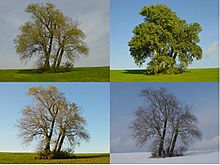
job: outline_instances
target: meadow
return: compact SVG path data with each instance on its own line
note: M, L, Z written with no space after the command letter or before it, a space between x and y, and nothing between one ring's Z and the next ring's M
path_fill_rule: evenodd
M108 82L109 80L109 67L78 67L80 68L75 68L71 71L70 72L50 73L40 73L35 69L11 69L5 70L1 69L0 72L0 82Z
M86 154L74 154L74 157L71 159L54 159L50 160L44 159L36 159L34 158L38 155L35 153L0 153L0 164L109 164L110 162L110 154L106 153L102 153Z
M218 82L219 80L219 68L208 68L206 69L189 69L185 72L180 74L174 74L170 75L166 74L150 75L146 75L145 72L147 71L143 70L111 70L110 73L110 81L113 82Z

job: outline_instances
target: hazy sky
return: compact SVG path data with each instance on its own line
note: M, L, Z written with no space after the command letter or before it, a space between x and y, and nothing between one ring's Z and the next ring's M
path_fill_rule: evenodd
M75 20L80 20L80 28L84 31L87 36L85 41L88 45L90 49L90 53L88 57L82 57L75 62L75 66L109 66L109 0L21 0L9 0L5 1L1 0L0 3L0 60L0 68L28 68L33 67L35 60L25 65L19 61L19 57L16 53L14 44L13 40L19 33L19 27L25 22L29 19L28 14L24 12L25 8L31 3L40 3L51 2L67 16Z
M186 20L189 23L198 22L202 26L203 30L200 34L200 44L203 50L203 57L201 61L195 61L189 68L203 68L218 67L218 4L218 0L140 0L136 1L132 0L111 0L110 9L110 53L111 69L122 69L139 68L135 65L134 61L130 55L128 44L128 41L133 37L132 31L135 26L143 22L143 17L138 14L143 7L147 5L158 4L165 4L173 10L177 15L179 17ZM146 69L146 64L142 66Z
M219 115L218 112L218 83L111 83L111 104L110 102L111 110L111 129L111 152L128 152L147 151L147 146L140 148L136 146L136 142L130 137L131 133L129 127L130 122L134 119L134 112L139 106L146 105L144 98L140 97L139 95L142 89L151 87L155 89L159 89L161 87L166 87L172 93L180 100L187 104L192 105L192 109L193 113L197 116L199 120L199 124L198 126L201 130L203 135L203 139L199 142L193 145L191 145L191 149L216 149L218 146L219 135L218 120Z
M80 146L81 147L77 147L76 152L109 152L109 145L110 129L109 131L110 123L110 117L109 88L110 88L108 83L0 83L0 103L1 107L0 124L1 135L0 146L0 152L9 151L20 151L25 152L35 150L33 145L27 147L21 143L22 141L18 137L18 130L16 126L16 123L21 117L20 111L27 105L32 103L32 99L25 95L30 87L42 85L42 86L46 87L49 85L55 85L60 91L64 92L66 97L67 97L68 101L77 103L82 109L82 113L85 118L87 122L86 128L89 133L91 138L89 142L82 142Z

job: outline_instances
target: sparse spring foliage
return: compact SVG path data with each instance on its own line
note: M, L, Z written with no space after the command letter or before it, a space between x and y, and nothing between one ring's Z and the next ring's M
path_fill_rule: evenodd
M84 40L85 36L84 32L79 28L78 22L71 19L67 17L51 3L47 3L46 5L40 4L31 4L27 7L25 11L30 15L30 19L20 27L20 33L14 41L16 46L16 51L19 55L21 60L27 62L33 57L37 57L38 61L38 67L39 69L47 71L54 68L59 68L64 60L66 62L73 63L76 58L80 55L88 55L89 50L87 45Z

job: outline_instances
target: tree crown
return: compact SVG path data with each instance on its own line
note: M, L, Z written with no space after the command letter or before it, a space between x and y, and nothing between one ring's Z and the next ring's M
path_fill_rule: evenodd
M134 59L135 63L139 66L146 62L147 58L151 60L148 64L148 69L149 73L169 73L175 72L175 68L184 68L191 64L194 58L198 60L202 58L202 50L198 44L200 40L198 35L202 30L201 26L197 23L188 23L184 20L177 17L176 13L174 12L164 4L158 4L156 5L146 6L140 11L140 15L144 16L144 21L140 24L135 27L133 31L134 35L128 44L130 48L131 55Z
M39 68L48 69L52 66L53 67L60 67L61 63L63 59L67 62L73 62L80 55L88 55L89 49L87 45L84 40L86 36L83 31L79 27L78 21L74 21L70 18L67 17L51 3L46 3L46 5L40 4L31 4L27 7L25 11L30 15L30 19L26 23L20 27L21 34L17 36L14 41L16 45L16 52L20 55L20 59L26 62L30 60L34 56L38 57L39 63Z

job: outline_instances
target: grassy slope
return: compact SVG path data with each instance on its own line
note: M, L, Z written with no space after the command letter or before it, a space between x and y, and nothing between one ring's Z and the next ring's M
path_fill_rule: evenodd
M0 70L0 82L108 82L109 80L109 67L88 67L84 68L74 68L73 71L69 72L61 73L37 73L37 71L33 69L20 69Z
M145 70L111 70L110 73L110 81L113 82L218 82L219 80L219 69L217 68L209 68L207 69L190 69L185 72L181 74L171 75L145 75Z
M63 159L45 160L35 159L36 156L38 156L34 153L0 153L0 164L77 164L109 164L110 162L109 154L105 153L101 154L76 154L76 158L70 159Z

